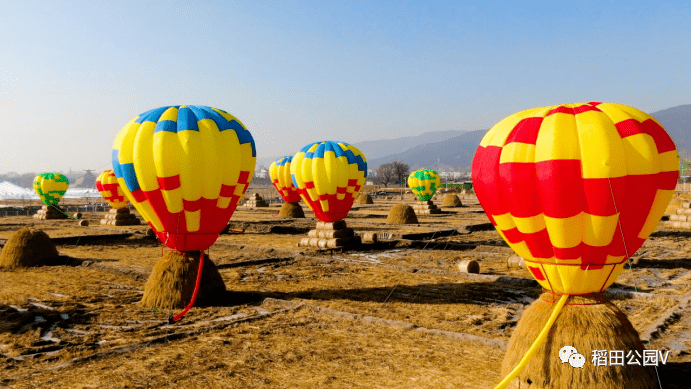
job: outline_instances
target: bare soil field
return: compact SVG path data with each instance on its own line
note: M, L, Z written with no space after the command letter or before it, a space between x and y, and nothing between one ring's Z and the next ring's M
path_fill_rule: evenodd
M443 214L418 216L418 225L389 225L384 222L392 205L414 199L376 200L374 205L355 205L345 222L358 233L376 232L380 242L349 249L324 249L297 247L317 221L305 206L306 219L277 219L280 203L264 208L238 208L225 232L209 250L210 259L217 265L228 290L209 306L196 306L179 322L168 325L167 318L178 311L141 308L139 304L150 270L168 248L146 234L147 226L103 226L98 223L106 212L82 212L90 226L81 228L75 220L40 221L28 216L0 216L0 247L17 229L32 225L45 231L55 242L62 256L49 266L0 272L0 387L17 388L492 388L501 381L500 371L508 341L523 311L543 292L526 269L507 267L507 258L513 253L490 224L475 197L462 198L463 208L442 208ZM671 352L665 365L656 367L661 388L690 388L690 231L668 229L662 222L605 295L627 314L647 348ZM480 263L480 274L461 273L456 265L466 258Z

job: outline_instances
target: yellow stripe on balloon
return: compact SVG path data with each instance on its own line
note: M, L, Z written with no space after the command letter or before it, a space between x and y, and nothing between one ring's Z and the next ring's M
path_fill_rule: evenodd
M316 190L318 194L322 195L327 193L329 189L328 184L329 179L325 161L320 158L316 158L313 154L313 158L305 165L311 166L312 174L313 174L312 179ZM328 153L325 153L326 158Z
M585 213L584 216L584 233L583 242L588 245L593 246L600 247L608 245L613 238L613 235L618 224L619 214L608 216L598 216Z
M580 142L581 150L582 177L586 179L595 178L610 178L626 176L627 172L624 147L619 134L614 124L604 113L595 111L587 111L582 113L575 115Z
M576 125L575 115L564 113L556 113L545 118L542 123L536 141L535 162L540 162L554 160L577 160L581 159L578 133Z
M319 199L318 193L316 189L315 188L311 188L306 190L310 199L314 202L318 201Z
M653 232L660 222L661 217L664 213L674 194L674 190L666 190L658 189L650 209L646 220L638 235L638 238L645 239ZM628 253L631 255L635 253Z
M221 146L227 152L223 153L224 157L221 162L223 170L223 175L221 178L222 185L232 186L237 184L238 176L241 170L241 156L251 155L251 149L249 154L243 153L238 142L238 138L235 131L224 131L220 133Z
M505 239L505 240L514 251L518 255L522 258L527 259L532 259L534 258L529 249L525 241L521 241L516 243L511 243ZM504 235L500 232L500 233L503 237L504 239Z
M519 217L513 216L514 223L519 231L523 233L530 234L538 232L546 228L545 219L543 213L535 216L529 217Z
M124 126L115 139L113 148L118 150L118 162L121 164L128 164L133 163L133 148L136 135L140 125L139 123L134 123L134 118L131 122Z
M597 108L606 113L611 119L614 123L618 123L625 120L633 119L641 123L649 119L653 119L651 116L635 108L628 106L620 104L612 103L605 103L603 104L599 104Z
M660 163L650 163L653 161L657 161L659 157L655 142L651 136L647 134L637 134L622 138L625 153L625 157L627 165L627 175L646 175L659 173L660 169Z
M514 142L504 146L502 149L500 159L500 164L505 163L535 163L535 156L536 146L529 144Z
M663 172L678 171L679 167L679 159L677 150L673 150L659 154L660 162L660 171Z
M339 174L336 179L335 186L342 187L347 187L348 183L349 177L358 177L358 165L354 163L350 165L345 155L338 158L339 164L344 167L342 169L340 166L336 172L341 172L344 174Z
M554 218L546 216L544 218L547 230L550 237L551 244L555 247L564 249L578 246L582 241L583 236L582 235L584 220L584 211L579 214L571 217L561 218ZM569 231L569 233L565 233L565 231Z
M337 182L339 179L339 172L342 171L341 167L344 158L337 158L334 151L328 151L323 154L323 164L318 164L322 166L326 173L323 178L327 181L322 184L324 190L317 190L322 194L327 194L332 195L336 194L337 188ZM319 162L319 159L315 160Z
M217 201L217 205L216 206L220 209L226 209L230 204L231 198L229 197L219 197Z
M159 118L158 122L169 120L167 121L177 122L178 116L178 108L174 107L170 107L164 111Z
M305 189L304 178L303 180L302 173L303 169L302 168L302 162L304 158L304 153L300 152L293 157L290 169L291 173L295 179L296 189Z
M153 142L153 135L156 127L156 123L148 121L141 124L136 134L134 141L134 147L133 158L139 162L134 164L134 168L140 188L144 191L153 191L159 189L156 170L154 161Z
M181 145L181 153L178 160L171 161L170 159L166 160L170 163L179 163L180 167L180 175L181 187L183 190L183 199L187 201L195 201L200 199L202 190L202 176L200 172L203 166L198 156L202 154L201 138L199 132L190 130L178 132L179 141Z
M540 117L545 109L545 107L535 108L522 111L505 118L490 129L480 142L479 146L484 147L493 146L502 147L504 144L507 138L517 124L522 120L531 117Z
M217 168L221 165L221 155L225 154L225 150L221 146L219 129L214 121L210 119L205 119L197 121L201 140L202 155L201 162L202 168L201 172L202 180L201 194L204 199L216 199L220 193L222 180L220 169Z
M196 210L198 211L189 212L191 211L185 211L186 226L187 230L187 231L191 232L198 231L200 227L200 220L201 210Z
M177 162L181 151L181 146L177 134L169 131L159 131L154 134L154 142L153 149L156 172L158 177L167 177L178 176L180 172L180 168ZM180 188L173 190L161 190L168 212L173 213L177 213L183 210L182 192ZM168 159L169 163L165 163Z
M498 229L502 231L507 231L512 229L516 227L516 223L515 225L514 220L510 212L500 215L492 215Z

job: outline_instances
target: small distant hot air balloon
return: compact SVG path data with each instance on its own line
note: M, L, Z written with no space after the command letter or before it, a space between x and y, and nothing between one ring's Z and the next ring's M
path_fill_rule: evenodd
M143 218L148 222L161 242L174 250L171 255L175 261L164 259L158 263L148 281L142 302L146 306L165 308L179 307L188 298L191 302L173 321L182 316L193 305L201 277L207 277L205 283L216 282L224 289L223 282L213 263L204 268L213 273L202 274L203 251L213 244L230 219L249 185L254 173L256 157L255 145L251 134L238 119L222 110L204 106L168 106L146 112L138 116L125 125L115 139L113 147L113 168L121 188ZM200 258L196 281L192 282L192 288L186 273L194 275L194 268L186 252L199 251ZM171 273L182 275L183 279L166 278L170 284L161 286L167 266L178 266ZM213 292L207 287L207 297L213 297ZM177 293L174 297L166 287Z
M556 363L557 351L566 344L588 354L593 349L644 349L638 336L624 314L602 296L602 291L614 282L629 257L634 254L658 224L674 191L678 175L678 156L675 145L663 127L654 118L634 108L617 104L592 102L530 109L505 118L488 131L478 147L472 166L473 184L478 198L489 219L506 242L524 261L531 274L548 293L526 310L511 340L502 373L509 374L498 387L525 382L550 382L560 388L579 381L579 387L615 387L608 380L618 377L617 387L649 387L656 382L650 372L628 366L616 372L600 373L591 366L567 370L560 376L552 376L546 366ZM567 300L576 295L584 297L571 298L575 305L566 307L555 326L552 338L544 345L547 334ZM545 317L546 308L558 301L555 295L561 296L550 318ZM589 323L588 327L575 327L575 312L581 313L580 322ZM540 348L540 356L533 360L523 377L519 375ZM539 335L536 322L547 321ZM529 349L526 339L531 336L536 339Z
M293 156L285 156L278 159L271 164L269 170L269 175L274 186L284 201L278 216L286 218L303 218L304 216L302 209L298 203L301 198L300 194L293 184L291 177L290 167Z
M304 147L293 157L290 168L293 184L303 199L310 207L318 219L324 222L336 222L344 219L347 215L364 184L367 176L367 165L365 157L356 147L343 142L336 142L326 141L313 143Z
M57 205L57 204L66 192L69 186L69 181L67 177L59 173L43 173L38 175L34 178L33 185L34 189L44 204L51 206Z
M118 182L113 170L111 169L103 172L96 178L96 186L103 198L110 204L111 208L110 212L101 220L101 224L120 226L137 225L141 223L133 213L132 215L127 207L129 202Z
M416 197L421 201L429 201L432 199L440 185L440 177L436 171L429 169L420 169L411 173L408 178L408 186Z

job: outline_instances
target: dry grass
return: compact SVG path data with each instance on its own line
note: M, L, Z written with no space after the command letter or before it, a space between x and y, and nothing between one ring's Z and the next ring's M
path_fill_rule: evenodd
M59 254L55 245L44 231L35 228L27 227L14 233L7 242L0 254L0 268L12 268L42 266L48 263L52 259L56 258Z
M355 202L355 204L374 204L372 197L368 194L364 193L361 193L358 197Z
M455 194L446 194L443 199L443 201L442 206L447 207L462 207L462 205L461 201L457 195Z
M395 204L391 209L387 218L386 224L417 224L418 220L414 211L412 207L406 204Z
M281 218L306 218L303 210L299 203L290 203L284 202L279 212L278 217Z

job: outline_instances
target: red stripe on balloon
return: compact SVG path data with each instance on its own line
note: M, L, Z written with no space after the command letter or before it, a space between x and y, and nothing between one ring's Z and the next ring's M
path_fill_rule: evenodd
M238 179L238 183L247 184L248 184L249 174L249 172L247 171L240 171L239 177Z
M313 189L315 186L313 181L309 181L305 182L305 189Z
M578 107L571 108L569 107L560 106L550 111L545 115L546 117L557 113L563 113L575 115L581 113L589 111L593 111L602 112L601 110L592 105L588 104L585 104Z
M347 189L349 188L345 187L337 187L337 188L336 192L339 193L347 193Z
M538 187L539 189L538 194L544 215L553 218L565 218L575 216L584 210L584 201L582 173L580 160L549 160L536 163L536 172Z
M527 266L528 268L536 279L540 281L546 280L540 269L535 267L529 266Z
M202 198L199 199L190 201L188 200L183 199L183 207L185 211L190 212L194 212L200 210L202 207Z
M663 172L658 173L657 178L657 188L664 190L675 190L677 184L679 172L677 171Z
M131 193L136 202L143 202L147 200L147 196L143 190L142 189L138 189L131 192Z
M348 182L347 186L354 186L358 185L358 180L356 179L349 179Z
M497 146L491 146L485 147L479 146L472 162L472 177L474 190L486 214L491 215L501 215L508 212L508 208L501 190L500 189L500 180L498 168L502 148Z
M504 145L515 142L535 145L537 138L543 119L542 117L532 117L521 120L514 128L506 140Z
M512 215L516 217L532 217L541 213L542 209L539 197L536 190L538 183L535 163L520 163L511 162L499 164L500 185L498 189L504 194L505 201Z
M627 194L625 186L626 184L626 177L617 177L613 178L607 178L583 179L583 192L585 195L583 211L587 213L596 216L611 216L616 214L615 204L623 202Z
M219 196L222 197L231 197L234 193L236 186L234 185L226 185L222 184L221 187Z
M157 180L161 189L164 190L174 190L180 188L181 184L179 175L174 175L176 176L162 177L157 177Z

